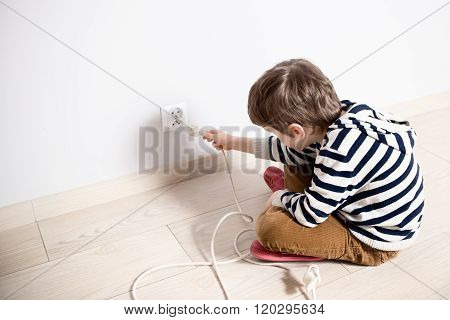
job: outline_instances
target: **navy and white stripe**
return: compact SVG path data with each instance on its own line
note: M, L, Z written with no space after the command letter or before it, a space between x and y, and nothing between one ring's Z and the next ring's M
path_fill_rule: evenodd
M316 155L318 148L318 144L313 144L304 149L300 152L283 144L277 137L273 136L269 136L268 138L269 160L275 161L284 163L288 165L294 165L298 166L303 165L313 165L315 162Z
M285 189L277 192L278 197L274 202L283 207L294 216L297 221L304 226L312 228L323 222L332 214L343 222L354 236L363 242L377 249L391 251L399 250L408 247L416 237L421 223L424 204L423 176L413 152L416 133L409 123L390 114L377 111L364 104L358 104L344 99L341 104L346 113L330 126L323 141L300 151L286 147L276 136L254 141L255 156L292 165L303 165L308 164L313 166L313 176L311 186L305 189L304 193L293 192Z

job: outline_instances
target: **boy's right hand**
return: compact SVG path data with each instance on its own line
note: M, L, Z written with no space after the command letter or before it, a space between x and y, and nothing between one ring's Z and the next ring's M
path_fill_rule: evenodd
M224 131L213 129L214 130L209 130L204 133L203 135L203 139L205 139L209 142L213 141L212 146L217 150L232 150L234 146L233 144L236 137L234 137L231 135L224 132Z

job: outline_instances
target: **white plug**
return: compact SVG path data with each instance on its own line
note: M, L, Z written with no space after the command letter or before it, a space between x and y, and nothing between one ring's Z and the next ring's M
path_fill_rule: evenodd
M204 130L200 130L197 126L193 125L188 125L189 133L192 136L198 136L203 137L204 132L205 132Z
M314 265L310 265L308 269L304 275L303 280L305 287L307 292L312 292L313 298L314 300L315 298L315 290L318 284L320 283L321 279L318 267Z

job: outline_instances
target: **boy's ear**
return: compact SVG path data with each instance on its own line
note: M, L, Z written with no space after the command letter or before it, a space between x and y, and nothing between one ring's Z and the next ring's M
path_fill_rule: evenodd
M288 135L292 137L297 137L301 139L305 138L305 131L303 127L301 125L297 124L293 123L295 124L290 124L287 129Z

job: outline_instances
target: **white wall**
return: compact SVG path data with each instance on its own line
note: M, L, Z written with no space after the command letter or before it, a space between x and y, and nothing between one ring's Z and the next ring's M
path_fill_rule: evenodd
M324 1L314 3L310 1L170 1L2 0L160 105L185 101L189 104L191 121L201 126L249 125L246 108L248 89L261 73L281 60L304 57L315 63L331 78L440 6L445 1ZM92 66L20 17L0 4L0 206L22 201L138 171L138 127L144 125L160 125L160 115L157 109ZM334 82L339 97L380 106L450 89L450 5L445 8ZM195 147L195 141L189 141L187 148ZM174 159L159 159L160 164Z

